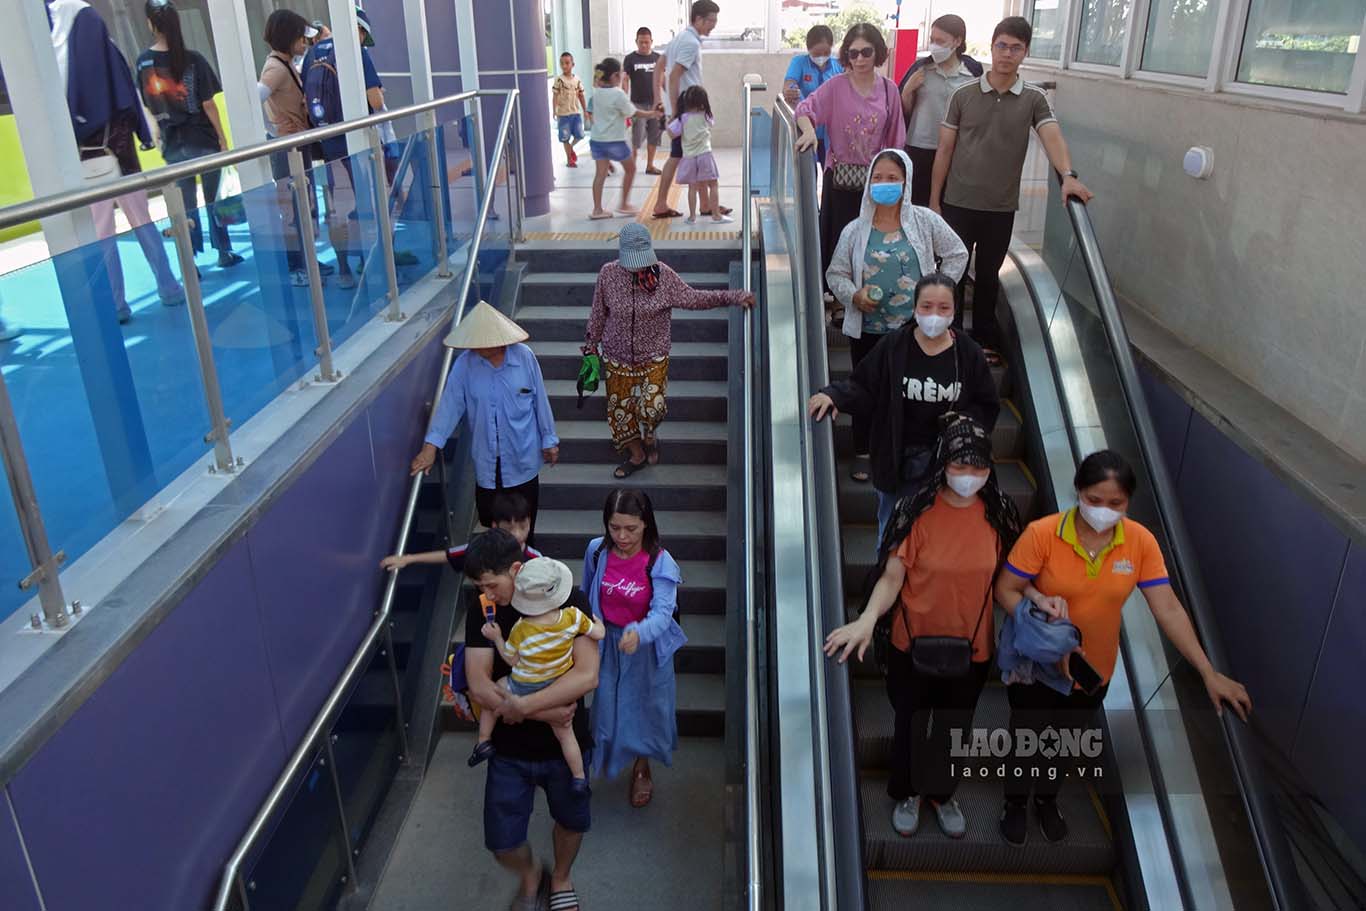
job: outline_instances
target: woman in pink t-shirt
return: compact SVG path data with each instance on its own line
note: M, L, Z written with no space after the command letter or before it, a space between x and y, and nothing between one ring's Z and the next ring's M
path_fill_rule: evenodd
M831 78L798 105L795 112L799 133L795 146L799 152L817 147L816 127L826 127L827 145L820 204L821 276L828 270L834 250L844 227L859 216L869 165L882 149L900 149L905 143L905 125L899 93L895 83L875 71L887 61L888 49L881 32L874 24L859 23L848 30L840 48L839 61L845 72ZM834 302L827 290L827 303Z
M652 505L647 495L637 490L613 490L602 511L606 535L589 542L582 578L595 617L604 619L607 630L592 711L594 743L593 772L611 778L631 763L630 803L639 809L649 803L653 789L649 761L653 759L670 766L677 741L673 655L687 640L674 617L681 577L677 563L661 545Z

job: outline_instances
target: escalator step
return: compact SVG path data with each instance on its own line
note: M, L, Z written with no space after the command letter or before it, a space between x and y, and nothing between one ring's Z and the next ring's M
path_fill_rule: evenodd
M1071 829L1068 838L1058 844L1044 840L1031 813L1027 842L1022 848L1009 845L999 835L998 824L1002 801L1001 783L994 781L969 781L961 783L955 795L967 821L967 835L955 841L942 835L928 807L923 810L920 830L913 838L903 838L891 828L892 799L886 795L886 778L863 775L860 782L865 832L865 863L870 869L935 873L978 873L1046 875L1073 874L1108 876L1117 864L1113 845L1086 789L1076 786L1063 789L1058 804Z
M869 906L874 911L889 911L913 908L953 908L957 911L993 911L1004 907L1015 911L1121 911L1122 905L1110 880L1103 876L955 875L920 875L870 871L867 885Z

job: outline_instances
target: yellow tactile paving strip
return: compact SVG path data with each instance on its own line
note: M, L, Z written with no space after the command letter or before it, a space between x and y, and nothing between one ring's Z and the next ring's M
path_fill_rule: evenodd
M640 204L640 214L635 217L635 221L646 226L652 238L656 241L682 240L716 242L733 242L739 239L738 227L721 230L700 230L695 226L689 226L681 218L667 219L655 219L651 217L658 197L658 183L652 185L648 194ZM527 240L556 242L567 241L609 241L617 239L618 231L527 231ZM680 212L679 203L686 205L685 189L675 184L669 192L670 206Z

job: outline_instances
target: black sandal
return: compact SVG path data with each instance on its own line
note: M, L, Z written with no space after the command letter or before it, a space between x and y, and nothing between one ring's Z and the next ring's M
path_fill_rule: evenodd
M854 466L850 472L850 479L858 483L868 483L870 480L870 456L854 456Z
M631 461L629 458L616 467L613 473L614 478L619 479L624 479L649 466L648 457L638 463Z

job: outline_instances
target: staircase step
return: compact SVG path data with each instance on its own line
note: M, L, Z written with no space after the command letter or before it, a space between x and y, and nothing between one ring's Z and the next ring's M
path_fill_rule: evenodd
M728 346L723 342L674 342L671 347L668 376L670 383L683 380L725 380L728 375L729 363ZM580 341L531 341L530 346L537 357L545 379L576 380L583 356Z
M668 390L668 418L674 421L698 421L725 422L727 415L728 381L711 381L685 380L670 383ZM578 398L574 380L547 380L545 385L551 401L552 411L556 420L600 420L606 422L606 397L603 389L586 398L581 409L577 407Z
M725 511L727 489L727 468L723 465L702 465L660 464L642 469L625 480L615 478L612 473L618 463L560 463L541 472L541 508L570 509L601 509L611 491L626 485L643 490L649 495L655 510L685 509Z
M676 677L676 711L680 736L714 737L724 737L725 717L725 690L724 677L717 674L679 673Z
M675 669L680 674L708 674L721 675L725 674L726 654L726 615L703 615L680 616L680 621L689 642L675 654Z
M581 344L585 336L590 310L588 304L576 305L558 301L539 304L524 304L516 310L516 320L529 334L533 341L571 341ZM718 308L703 311L675 310L672 315L670 336L674 343L693 342L726 342L728 337L728 309Z
M727 568L724 562L679 560L679 565L683 580L679 593L680 623L688 630L691 616L720 615L726 612L728 592L727 585ZM568 561L573 572L576 585L582 587L582 560L580 556Z
M1000 835L998 826L1003 797L999 780L964 780L954 793L968 824L965 837L956 840L945 837L939 830L931 808L924 806L919 830L913 838L902 838L891 826L892 799L887 796L885 777L863 775L860 782L864 829L864 863L869 869L920 873L1067 875L1109 876L1117 861L1115 850L1092 800L1089 788L1076 783L1064 787L1058 799L1060 809L1070 828L1068 837L1063 843L1050 843L1040 833L1031 806L1027 840L1024 847L1009 846Z
M679 561L722 561L726 559L728 527L725 513L717 512L660 510L656 512L656 519L663 541L671 554ZM536 529L536 546L547 554L583 554L589 541L602 533L602 514L600 508L591 510L540 509Z
M729 430L724 422L684 421L670 422L666 420L660 427L661 466L667 465L726 465ZM603 420L556 420L556 430L561 440L561 463L602 463L617 464L624 457L614 448L607 423ZM643 474L635 476L632 480L643 479Z
M614 232L612 239L599 241L592 247L571 247L562 242L535 241L530 244L519 244L517 250L518 259L528 263L531 275L566 270L596 274L603 265L618 258L618 248ZM726 272L731 262L739 262L741 255L738 246L733 249L718 249L709 245L700 247L655 247L658 257L679 272ZM617 230L623 222L616 222ZM610 225L605 231L612 231Z
M522 279L520 304L527 305L546 303L585 306L591 304L597 278L597 270L577 272L530 272ZM729 273L725 271L711 272L685 272L679 274L685 282L694 288L706 290L728 288L730 283Z

